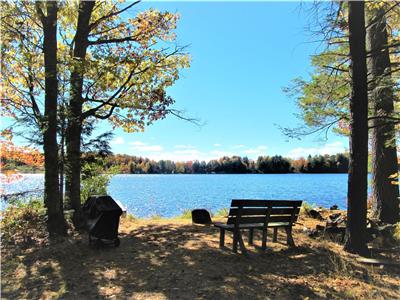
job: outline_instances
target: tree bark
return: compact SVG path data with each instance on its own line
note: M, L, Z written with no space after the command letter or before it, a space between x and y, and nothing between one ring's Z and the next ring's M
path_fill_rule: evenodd
M389 176L397 172L398 166L397 157L395 127L393 123L388 122L383 118L392 116L394 111L394 97L393 88L394 84L391 78L391 68L389 50L387 47L388 42L387 27L384 8L379 8L369 20L375 20L367 30L367 48L370 55L368 62L369 83L371 81L370 92L370 105L373 116L371 138L372 160L372 189L373 193L372 197L374 217L385 223L395 223L399 221L399 190L397 185L393 185Z
M65 133L66 129L65 116L65 108L63 103L60 107L59 111L60 129L60 147L59 154L60 152L59 163L59 182L60 196L62 207L64 203L64 190L65 192L64 183L65 182L64 177L65 155Z
M350 68L351 72L352 88L350 103L350 148L349 167L348 190L348 204L347 211L348 219L346 231L346 237L345 250L350 252L367 255L366 238L367 191L368 173L368 105L367 78L365 28L364 1L349 1L349 40L351 64Z
M47 227L50 234L66 234L66 227L59 190L58 163L57 128L57 104L58 90L57 67L57 13L58 9L56 1L49 1L45 3L47 12L46 16L41 9L39 1L35 3L42 22L44 37L43 49L44 53L45 77L45 106L44 119L42 124L44 144L44 154L45 160L44 164L45 170L44 197L44 202L47 209Z
M85 60L88 44L88 35L90 31L89 23L95 2L96 1L80 1L79 8L78 23L74 41L75 43L73 54L74 62L71 71L71 76L70 80L71 84L70 99L68 110L68 123L66 133L67 159L66 170L66 196L72 209L74 209L73 222L76 228L81 228L84 220L82 214L80 194L81 183L80 179L81 165L81 142L82 120L82 103L83 75L85 71Z

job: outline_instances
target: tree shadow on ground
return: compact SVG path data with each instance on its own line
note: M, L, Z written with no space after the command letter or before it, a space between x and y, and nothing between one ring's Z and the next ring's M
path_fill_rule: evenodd
M8 277L2 296L10 299L23 298L34 299L45 297L72 299L106 299L111 297L141 299L157 298L163 299L256 299L277 298L281 299L326 298L351 298L351 296L324 280L337 277L367 284L372 280L363 267L348 262L344 262L338 253L325 247L311 247L305 244L293 249L289 249L280 243L268 243L272 247L264 253L250 246L248 255L235 254L230 251L231 239L227 238L227 250L218 249L218 231L214 228L172 224L151 224L136 226L129 232L121 233L121 246L117 248L105 248L97 250L89 248L85 236L75 237L50 247L35 250L20 257L16 255L8 262L21 270L14 277L15 285L9 284ZM388 274L396 279L391 283L374 283L378 289L395 291L398 287L399 277L398 270L387 270ZM2 276L11 276L11 272Z

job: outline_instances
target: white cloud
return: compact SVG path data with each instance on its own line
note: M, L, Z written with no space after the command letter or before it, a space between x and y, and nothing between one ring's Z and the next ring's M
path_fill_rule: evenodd
M235 154L231 152L227 151L214 150L214 151L209 152L209 155L210 159L215 159L220 158L224 156L234 156Z
M328 144L323 145L325 146L319 147L315 147L305 148L301 147L295 148L289 151L287 155L288 157L293 158L307 157L309 155L324 155L326 154L331 155L345 152L347 149L344 145L343 143L338 141L339 142L335 142Z
M110 141L110 144L113 145L121 145L125 143L124 139L121 137L119 136Z
M261 145L255 148L250 148L243 151L243 153L244 153L248 155L253 155L255 156L260 155L264 155L266 154L267 146Z
M138 141L134 141L136 142L129 142L130 145L137 146L142 146L147 145L145 143Z
M214 150L215 151L207 151L203 152L196 149L183 149L181 150L177 150L169 152L168 151L149 153L145 156L149 158L149 159L158 160L186 161L192 161L196 160L201 161L209 161L213 159L218 159L224 156L234 156L235 154L231 152Z
M154 152L159 152L163 151L163 147L159 145L150 145L146 146L141 146L140 145L139 150L143 151Z
M159 152L163 151L163 147L159 145L151 145L138 141L134 141L136 142L129 142L130 145L132 145L131 149L140 153L136 153L134 154L146 156L145 155L147 154L144 152Z
M174 147L178 149L193 149L196 148L192 145L175 145Z
M202 153L199 150L195 149L187 149L185 150L177 150L172 153L177 154L179 155L182 154L186 155L184 154L196 155L196 154L198 155Z
M145 156L148 158L154 160L171 160L176 162L177 161L191 161L198 160L200 161L205 160L205 161L209 160L208 156L206 154L199 151L195 149L191 150L192 149L189 149L185 150L178 150L170 152L155 153L151 153Z
M238 144L240 145L235 145L231 147L234 149L238 149L243 148L246 146L242 144Z
M216 143L212 145L215 147L220 147L222 145L218 143Z

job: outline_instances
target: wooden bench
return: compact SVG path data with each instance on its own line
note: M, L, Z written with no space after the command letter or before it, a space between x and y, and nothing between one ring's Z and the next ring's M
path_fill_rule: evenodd
M233 231L233 251L237 253L237 246L239 242L242 253L246 253L246 249L240 231L244 229L249 230L249 245L253 244L254 229L262 230L262 250L266 250L267 234L267 228L274 228L273 241L277 242L277 232L278 228L284 228L287 235L287 244L292 247L295 246L292 235L292 226L297 220L302 202L298 200L248 200L242 199L240 200L232 200L227 222L228 223L214 222L214 226L220 229L220 248L224 247L225 235L225 231Z

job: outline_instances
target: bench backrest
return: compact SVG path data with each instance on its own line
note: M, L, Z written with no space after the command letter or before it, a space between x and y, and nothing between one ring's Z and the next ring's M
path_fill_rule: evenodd
M227 224L236 224L234 225L245 224L260 223L264 224L280 222L281 223L288 223L288 225L292 225L297 220L302 202L301 200L257 200L235 199L231 201L231 206L228 217Z

